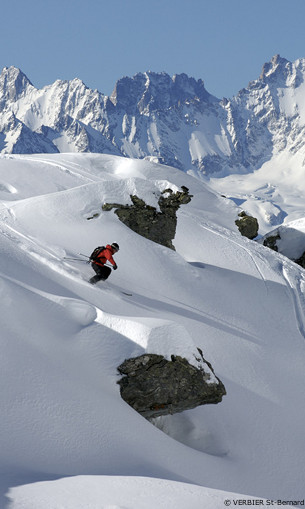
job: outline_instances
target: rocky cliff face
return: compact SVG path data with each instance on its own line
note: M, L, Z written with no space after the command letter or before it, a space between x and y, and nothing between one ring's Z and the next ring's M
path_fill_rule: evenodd
M268 63L264 64L260 77L230 100L219 100L206 91L203 81L194 79L182 74L171 77L165 73L138 73L133 78L125 77L118 81L110 97L89 89L78 79L70 81L58 81L40 90L36 89L24 74L14 67L4 68L0 76L0 153L60 152L101 152L137 158L155 157L167 164L183 170L193 169L206 174L216 174L220 176L235 172L253 171L274 154L287 150L291 152L305 151L305 109L304 94L305 58L292 63L277 55Z

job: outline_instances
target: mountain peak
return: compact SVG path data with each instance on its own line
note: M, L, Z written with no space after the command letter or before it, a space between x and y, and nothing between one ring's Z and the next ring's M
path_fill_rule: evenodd
M69 152L73 151L104 152L135 158L153 157L166 164L186 171L192 168L207 175L251 171L271 158L273 151L291 150L305 153L305 107L300 87L305 80L305 58L292 63L276 54L263 68L261 78L252 82L229 102L221 101L206 91L203 80L193 78L184 73L171 76L165 72L146 71L118 80L110 98L90 89L79 79L68 81L58 80L53 84L38 91L17 67L5 67L0 75L0 153L28 151ZM25 137L19 137L19 147L15 146L15 138L8 135L13 129L13 123L7 120L9 111L32 132L32 143L23 143Z
M147 71L144 73L138 73L132 77L124 77L117 82L110 98L114 105L122 107L129 113L137 109L141 112L148 110L150 111L162 109L167 109L180 103L197 98L204 101L208 101L212 98L217 100L205 90L204 83L200 78L198 81L191 77L188 77L185 73L177 74L172 77L165 72L159 72Z
M7 99L5 100L15 101L26 93L29 87L34 87L30 81L27 77L19 68L12 66L9 67L4 67L0 75L0 98Z
M1 72L0 77L1 80L5 79L16 82L17 81L22 81L33 86L32 84L25 74L18 68L14 66L9 66L11 67L4 67Z
M287 59L283 58L278 54L277 54L272 57L271 61L264 64L262 70L260 77L261 81L268 77L283 71L286 67L287 69L287 65L291 65L291 63Z

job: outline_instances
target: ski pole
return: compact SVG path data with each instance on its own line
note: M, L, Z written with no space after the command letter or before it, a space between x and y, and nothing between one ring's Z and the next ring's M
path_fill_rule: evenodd
M90 257L89 256L82 253L78 253L79 255L84 257L88 259L90 259Z
M83 259L77 258L63 257L64 260L75 261L86 262L86 260L81 260Z
M80 253L77 253L82 256L83 256L89 260L89 262L88 262L87 261L87 260L81 260L77 259L80 261L86 261L86 262L89 263L90 261L90 257L84 254ZM104 265L111 267L113 267L112 264L109 264L105 263Z

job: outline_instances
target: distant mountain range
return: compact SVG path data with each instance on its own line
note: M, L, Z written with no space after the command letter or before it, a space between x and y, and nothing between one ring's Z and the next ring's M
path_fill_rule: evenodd
M223 176L233 173L248 173L258 168L273 155L288 151L289 153L304 152L305 161L305 59L300 59L292 63L277 55L268 63L264 64L260 77L230 99L219 99L208 93L202 80L196 80L183 73L172 77L165 73L139 73L132 77L124 77L117 82L111 96L106 96L96 90L89 89L81 80L63 81L59 80L41 89L36 89L22 71L14 67L4 68L0 76L0 153L5 154L73 152L97 152L136 158L151 158L185 171L190 170L208 175Z

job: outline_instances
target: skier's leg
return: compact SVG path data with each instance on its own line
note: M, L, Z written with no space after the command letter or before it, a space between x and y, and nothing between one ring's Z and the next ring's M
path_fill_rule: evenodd
M95 276L91 277L91 278L88 283L95 284L99 281L103 279L102 270L104 268L93 263L91 265L96 274Z
M111 272L111 268L107 266L99 266L92 264L92 267L96 273L96 275L92 277L89 281L91 284L95 284L99 281L101 280L104 281L108 278Z
M103 266L99 272L100 276L100 277L102 280L106 280L109 276L111 272L111 268L107 266Z
M101 277L98 275L96 275L92 277L91 278L89 281L90 284L96 284L100 279L101 281Z

